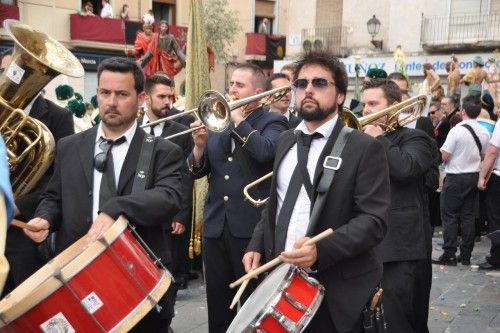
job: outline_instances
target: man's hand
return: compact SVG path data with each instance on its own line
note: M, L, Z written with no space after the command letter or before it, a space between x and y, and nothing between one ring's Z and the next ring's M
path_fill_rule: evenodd
M240 123L245 119L245 106L242 106L241 108L235 109L231 111L231 119L233 123L237 126Z
M261 254L257 252L246 252L242 260L242 262L244 265L245 271L248 273L250 271L255 269L259 267L260 265Z
M280 257L283 261L288 263L293 264L301 268L310 268L317 260L317 249L315 244L305 246L304 243L310 239L309 237L303 237L298 240L295 243L292 250L281 252Z
M171 226L172 228L172 234L180 235L180 234L184 233L185 229L184 225L183 224L179 222L173 221Z
M105 232L112 226L115 221L114 219L105 213L101 212L96 218L87 234L87 239L86 246L88 246L94 242L101 237L102 237Z
M381 126L377 125L366 125L363 129L364 133L365 133L373 137L377 137L381 135L384 135L384 132Z
M200 164L203 157L204 150L208 139L208 130L204 127L194 131L192 133L193 140L195 145L192 152L193 152L194 164ZM190 124L190 128L196 128L202 126L203 124L199 119Z
M28 224L39 230L37 231L31 231L27 229L23 229L24 233L36 243L40 243L44 241L47 237L49 233L50 224L47 220L37 217L29 221Z
M479 190L484 191L486 188L486 181L485 177L481 177L481 175L478 180L478 182L477 186Z

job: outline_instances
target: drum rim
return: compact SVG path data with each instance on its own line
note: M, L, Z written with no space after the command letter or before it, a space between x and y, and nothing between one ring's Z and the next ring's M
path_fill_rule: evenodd
M107 247L100 241L94 242L82 251L81 247L85 243L85 235L60 254L66 253L68 255L75 251L81 251L81 252L60 267L55 266L54 262L55 258L50 261L0 301L0 328L8 325L32 309L64 285L63 281L67 282L105 251ZM127 226L128 222L125 217L120 216L110 228L104 233L103 238L107 244L110 244L120 237ZM33 284L38 277L37 273L43 270L51 272L40 284ZM80 265L84 261L86 266L80 267L74 267L76 262ZM2 312L2 303L7 302ZM26 287L29 287L28 291L24 292ZM17 297L18 301L13 299ZM59 278L55 276L59 275Z
M161 298L169 289L172 281L170 272L167 270L161 269L162 273L161 279L158 282L153 289L149 293L147 298L147 296L124 318L112 328L109 332L112 333L116 333L127 332L137 324L154 306L152 303L151 298L157 303ZM144 313L144 315L139 317L140 313Z

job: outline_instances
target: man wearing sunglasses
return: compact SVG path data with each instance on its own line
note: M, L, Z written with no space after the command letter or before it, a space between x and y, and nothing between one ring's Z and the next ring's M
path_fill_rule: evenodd
M388 326L388 332L419 332L417 325L422 324L426 330L427 319L418 324L416 317L421 318L420 313L424 311L424 318L428 310L428 296L430 291L431 273L431 231L426 198L426 177L431 168L437 169L437 158L433 155L434 147L429 136L422 131L404 127L399 127L386 133L386 120L392 115L387 115L364 127L364 132L376 138L382 145L388 160L391 183L391 208L389 216L389 231L377 251L383 263L383 277L382 281L384 309ZM362 94L365 105L363 116L370 115L401 102L401 91L394 82L383 79L374 79L363 84ZM428 281L423 290L415 288L422 278ZM417 265L419 260L426 261L425 271L418 270ZM437 184L437 171L433 180ZM417 297L426 296L423 301Z
M271 104L269 111L272 112L276 112L282 114L288 121L290 128L295 128L299 124L301 120L291 112L290 105L293 101L291 99L291 93L289 92L279 100ZM266 91L290 85L290 81L287 75L283 73L275 73L268 77L266 81Z
M237 311L228 309L236 292L227 286L245 273L241 259L257 222L261 214L261 208L257 208L244 198L242 190L244 186L266 174L271 170L275 151L275 143L279 135L288 128L288 123L282 115L258 107L259 100L231 111L231 124L223 133L209 132L205 128L192 133L195 146L188 162L194 178L198 178L208 175L208 191L204 210L203 241L203 260L205 266L209 328L210 332L226 332ZM260 67L250 64L241 64L232 72L228 94L236 99L242 99L263 92L265 87L265 75ZM266 196L269 190L269 182L264 182L250 194L262 198ZM255 285L255 281L249 285L242 299L247 299ZM202 124L199 120L189 126L196 127Z
M99 126L60 140L56 153L55 170L41 201L30 224L40 230L35 232L25 230L26 234L36 242L44 241L50 231L57 231L56 244L57 253L61 252L85 234L89 245L107 231L121 214L125 216L145 242L168 268L171 262L170 246L165 231L181 206L181 167L183 159L181 149L176 145L166 140L156 138L154 141L144 190L132 192L141 155L145 132L137 126L136 116L138 107L144 102L144 74L134 61L122 58L109 58L102 62L98 69L98 79L97 98L101 120ZM170 289L160 301L163 310L158 314L155 309L145 316L131 332L144 332L167 331L174 313Z
M280 138L277 144L273 178L268 206L255 230L243 260L246 270L250 271L278 256L285 261L305 269L325 287L325 297L305 332L363 332L362 311L379 283L382 275L381 263L377 260L373 249L383 238L387 229L386 223L390 198L386 155L381 153L381 143L357 130L349 133L342 154L328 158L344 126L338 115L343 105L347 89L348 81L344 65L328 51L315 51L304 54L297 62L293 86L296 92L298 114L303 120L296 129L285 132ZM326 188L325 200L317 219L310 220L311 211L318 197L318 184L324 173L329 174L327 167L337 169L332 184ZM306 240L328 228L333 228L333 234L314 245L302 246ZM337 161L333 166L329 161Z

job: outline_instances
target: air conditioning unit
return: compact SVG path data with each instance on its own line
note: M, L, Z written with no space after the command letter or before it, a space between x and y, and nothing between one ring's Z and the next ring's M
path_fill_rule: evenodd
M307 36L309 37L306 37L302 44L304 51L308 52L312 50L320 50L324 48L325 46L324 39L321 37L311 36Z

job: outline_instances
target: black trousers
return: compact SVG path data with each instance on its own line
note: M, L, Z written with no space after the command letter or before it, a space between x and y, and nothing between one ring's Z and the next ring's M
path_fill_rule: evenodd
M37 249L38 245L28 238L20 228L12 227L7 229L5 256L9 262L10 268L2 295L6 295L34 273L44 265L44 261L39 257Z
M327 307L326 301L324 298L323 300L315 315L314 315L309 324L303 332L306 333L317 333L324 332L333 333L337 333L338 331L335 327ZM349 333L363 333L363 328L362 317L360 313L360 318L352 329L347 332Z
M225 222L222 235L218 238L203 238L203 249L202 253L205 266L206 287L208 312L209 330L210 333L225 333L227 329L236 315L236 308L230 311L229 306L238 288L233 289L229 288L229 284L245 274L244 267L242 263L242 259L249 242L250 238L237 238L231 235L230 230ZM248 298L255 288L257 284L254 278L248 285L239 302L243 302Z
M475 203L477 192L478 173L469 173L467 174L447 174L441 195L441 218L443 226L443 236L444 240L443 249L446 255L452 256L456 253L458 245L458 231L460 225L460 232L462 240L460 246L461 257L469 260L474 246L475 230Z
M415 332L416 327L415 323L414 300L414 290L416 275L417 261L401 261L399 262L388 262L383 264L383 275L381 284L383 289L382 301L384 308L385 319L387 324L387 333Z
M487 186L485 199L487 219L489 227L489 233L500 229L500 204L499 200L500 196L500 176L492 174ZM486 259L490 264L500 269L500 241L492 241L491 243L490 256Z

